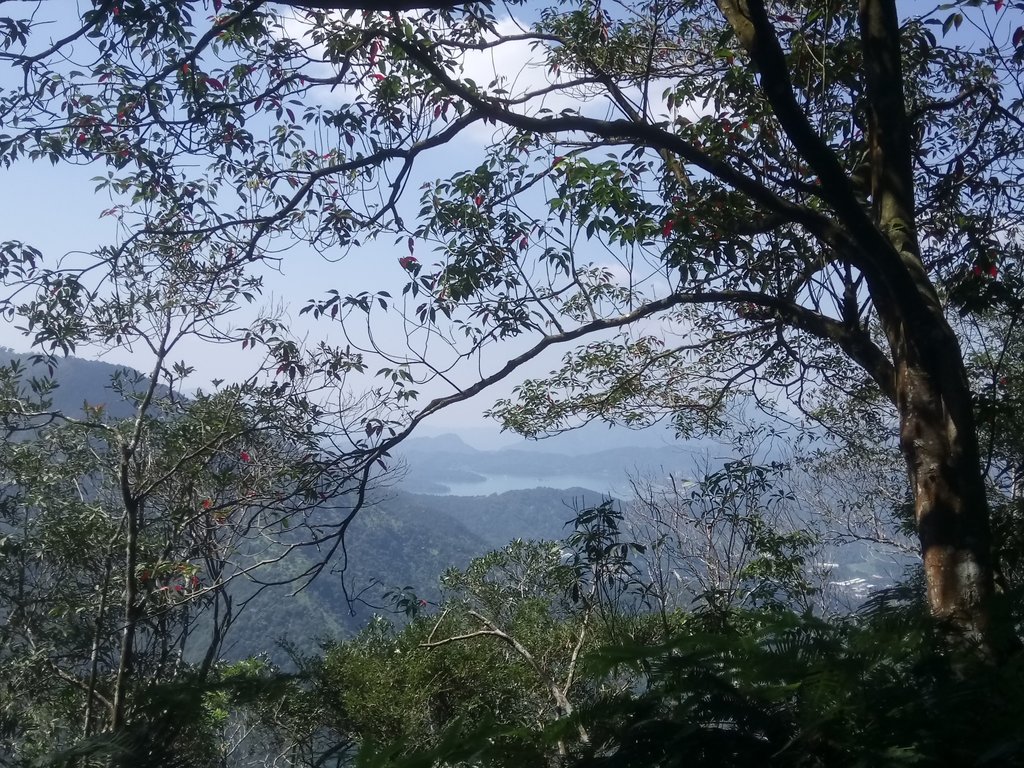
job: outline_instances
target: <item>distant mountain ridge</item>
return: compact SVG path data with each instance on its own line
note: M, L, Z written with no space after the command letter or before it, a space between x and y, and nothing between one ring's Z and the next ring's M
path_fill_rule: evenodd
M663 477L669 474L684 478L690 477L696 465L706 460L714 460L710 443L683 441L670 445L606 448L584 453L558 453L513 447L490 450L477 450L454 434L444 434L433 437L408 439L393 452L405 460L408 471L400 486L412 492L448 493L447 484L483 483L489 477L498 476L523 478L523 488L557 485L560 478L576 479L576 486L583 480L599 490L628 485L629 476L648 476Z
M234 658L268 652L281 662L287 657L272 647L275 640L286 639L302 652L314 651L318 638L355 633L373 613L389 608L383 593L389 588L410 587L430 601L438 599L438 576L450 566L464 567L471 559L506 544L513 538L560 538L564 533L564 522L572 517L572 499L600 501L598 493L581 489L561 491L548 488L513 492L481 498L418 495L391 488L374 492L374 500L354 519L345 538L349 559L344 577L352 595L361 595L353 604L347 601L341 587L340 561L335 561L308 588L285 600L295 587L284 586L267 591L236 619L227 653ZM111 387L110 380L118 371L127 371L130 377L143 376L123 366L69 357L61 359L53 375L58 385L51 395L54 407L78 415L84 403L106 406L106 415L120 419L133 415L132 404L123 400ZM414 439L423 455L442 455L465 464L471 457L490 455L474 449L455 435ZM302 573L313 561L301 551L274 567L276 577ZM0 348L0 366L17 360L26 364L28 376L47 376L45 365L34 371L28 356ZM239 582L238 599L256 588Z
M53 377L58 386L47 396L52 400L54 409L70 415L80 415L84 404L105 406L107 415L116 418L126 418L134 413L134 405L124 400L111 386L111 379L119 371L132 378L139 377L148 380L146 376L127 366L87 360L75 357L64 357L57 360ZM9 366L15 360L25 368L25 385L31 377L43 378L50 374L44 363L33 363L33 353L19 353L9 348L0 347L0 366Z
M415 437L407 438L402 444L404 452L426 453L439 452L451 454L478 454L484 452L468 444L458 435L454 433L444 433L435 436Z

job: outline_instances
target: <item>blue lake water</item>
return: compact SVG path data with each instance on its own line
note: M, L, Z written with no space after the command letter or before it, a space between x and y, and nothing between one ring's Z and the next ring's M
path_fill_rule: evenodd
M482 496L511 491L545 487L559 489L582 488L606 495L621 496L630 492L629 486L625 475L618 479L597 476L577 475L563 475L536 477L520 475L485 475L485 480L478 482L455 482L447 481L443 483L450 490L445 494L431 494L435 495Z

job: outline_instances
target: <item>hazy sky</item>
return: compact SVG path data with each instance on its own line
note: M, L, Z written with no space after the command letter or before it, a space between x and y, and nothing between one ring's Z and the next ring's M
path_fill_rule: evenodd
M99 213L114 202L104 193L95 193L93 177L107 173L100 163L84 166L21 161L9 169L1 169L0 207L5 213L0 240L21 240L41 249L50 267L66 254L82 252L114 242L118 233L113 218L100 218ZM300 244L283 256L280 272L265 270L265 292L259 307L284 307L295 335L311 342L337 334L337 329L297 313L309 298L320 298L332 287L345 294L363 290L387 290L397 297L407 277L397 260L408 253L404 246L395 246L388 237L365 245L335 264L327 261ZM513 90L546 82L546 68L530 61L537 56L524 44L515 44L495 53L475 53L466 63L466 74L479 82L490 82L498 71L515 79ZM495 129L481 126L468 131L458 142L422 157L418 167L419 178L408 186L407 207L414 212L418 208L416 190L422 180L448 176L455 168L469 168L479 157ZM239 346L211 346L195 341L181 348L179 355L197 368L192 387L206 386L213 377L231 381L246 377L257 361ZM498 397L508 394L515 380L439 416L433 423L434 429L481 424L480 413ZM131 365L146 370L152 364L145 350L79 348L78 356ZM29 341L13 325L0 321L0 344L23 352ZM401 339L398 325L376 327L379 339L398 345ZM551 369L558 359L554 353L529 368L535 376ZM502 32L517 32L517 23L507 18L500 23ZM558 110L570 104L563 98L548 105ZM426 389L424 395L448 394L450 390ZM432 254L417 252L417 257L429 263ZM504 361L495 356L494 365Z
M113 203L105 193L95 194L93 177L107 172L101 164L80 167L22 162L2 171L4 183L0 185L0 204L6 215L0 240L20 239L41 249L51 266L63 255L113 242L117 235L115 220L98 216ZM309 298L320 298L333 287L343 294L385 290L398 297L407 277L397 260L408 253L404 245L396 245L386 236L332 263L300 244L283 256L280 272L265 270L265 291L259 307L285 308L293 335L313 343L322 338L338 341L337 327L297 313ZM514 92L546 85L552 76L529 44L516 42L488 52L473 53L466 58L464 73L484 85L500 74L511 79L509 90ZM482 125L471 128L455 143L420 157L415 177L408 186L405 204L407 222L413 221L418 207L417 187L424 180L449 176L454 170L474 167L496 129ZM249 375L257 361L238 345L213 347L196 341L182 347L176 359L185 357L197 370L192 387L207 386L211 379L237 380ZM482 424L481 413L526 375L539 376L554 368L565 349L552 349L517 375L470 401L439 414L428 426L432 430ZM103 351L102 359L147 370L151 363L143 350L120 349ZM398 347L404 339L397 318L374 327L378 339ZM0 344L25 351L28 341L12 326L0 324ZM482 361L492 370L526 346L519 343ZM544 104L555 111L578 104L567 95L556 95ZM516 33L521 25L510 17L499 21L499 32ZM421 388L423 402L429 397L450 394L451 390L432 386ZM596 102L583 107L588 114L603 115L607 108ZM430 264L432 255L422 245L415 256ZM83 348L77 353L84 357L99 357L100 350ZM474 372L470 369L457 384L470 384ZM345 93L336 91L325 98L344 99Z

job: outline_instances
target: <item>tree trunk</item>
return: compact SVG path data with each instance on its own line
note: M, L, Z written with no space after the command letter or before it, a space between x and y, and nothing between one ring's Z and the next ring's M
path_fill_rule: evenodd
M999 641L1006 634L992 624L992 604L994 593L992 545L986 494L981 469L971 396L958 345L951 328L930 328L931 349L918 347L896 361L896 403L900 418L900 444L907 464L923 560L928 600L932 614L968 644L980 648L986 656L996 658L1006 650L1008 643Z
M957 336L944 317L942 303L921 259L915 212L913 119L906 114L900 17L895 0L859 0L858 16L864 60L864 79L869 107L869 142L872 152L872 205L876 225L894 249L890 258L873 258L870 238L862 235L873 298L892 351L895 400L900 419L900 445L908 468L923 559L928 601L933 615L951 630L951 634L993 660L1005 654L1016 641L1009 624L993 622L994 568L989 515L969 382ZM859 226L855 216L851 221L855 230Z

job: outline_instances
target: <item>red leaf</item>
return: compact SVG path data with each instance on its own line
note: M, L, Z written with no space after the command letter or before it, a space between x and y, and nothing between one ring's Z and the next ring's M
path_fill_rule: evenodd
M244 450L240 452L240 457L241 461L246 462L251 462L251 455L246 451Z
M414 246L415 240L411 235L408 239L408 248L410 255L413 254L414 250Z
M188 63L184 63L181 68L181 72L184 74L188 74L191 70L191 68L189 64Z
M213 0L213 7L215 11L215 12L219 12L221 10L222 6L222 0Z
M204 499L202 503L203 510L204 509L210 509L212 506L212 501L209 499Z
M212 78L206 78L205 83L210 87L216 90L220 91L224 90L224 86L220 80Z
M88 136L84 133L80 133L77 138L77 144L82 145L88 141Z
M554 167L561 163L565 158L564 156L555 156L552 163L552 167Z
M662 233L663 237L669 237L674 229L675 223L674 219L667 219L664 223L662 229Z
M482 204L484 199L483 196L479 194L475 196L474 201L477 207L480 207Z
M1004 0L995 0L994 6L995 10L997 13L1001 10L1004 5Z
M407 256L399 259L399 263L402 268L408 270L412 270L417 264L417 259L412 256Z
M998 273L998 269L995 265L991 265L987 271L988 275L993 278L997 277Z
M1021 46L1022 41L1024 41L1024 27L1018 27L1015 31L1012 37L1012 42L1015 47Z

